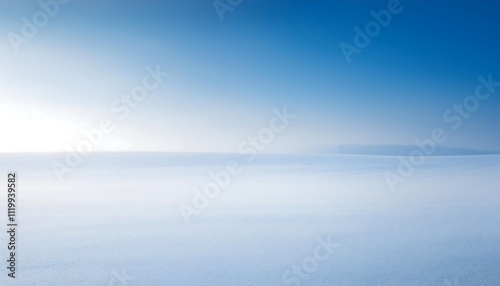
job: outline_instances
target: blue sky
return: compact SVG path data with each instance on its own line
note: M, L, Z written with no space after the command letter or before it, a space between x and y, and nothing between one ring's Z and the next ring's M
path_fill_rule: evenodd
M41 9L37 1L5 1L0 4L0 32L3 36L0 45L0 108L1 130L13 138L0 144L0 151L63 151L80 140L82 131L96 127L101 118L111 116L109 107L114 100L141 82L147 67L159 65L170 76L124 121L116 123L116 131L107 137L100 150L215 152L235 152L239 142L266 126L273 109L285 106L299 117L266 150L273 152L305 152L343 144L380 145L411 145L417 139L428 138L434 128L444 128L450 137L442 146L500 151L500 134L498 130L500 119L500 89L481 105L456 131L442 117L445 111L474 93L480 74L500 81L500 23L498 19L500 4L493 1L401 1L402 12L392 16L391 20L360 54L353 54L351 63L347 63L339 47L340 42L353 43L355 26L363 28L373 18L369 11L387 9L388 1L243 1L221 21L211 1L73 1L61 6L57 14L15 53L7 35L11 33L21 34L23 16L30 19Z

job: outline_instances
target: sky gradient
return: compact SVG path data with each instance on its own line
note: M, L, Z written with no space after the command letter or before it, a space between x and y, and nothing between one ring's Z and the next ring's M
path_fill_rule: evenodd
M236 152L239 143L268 125L274 108L286 108L298 116L284 132L279 134L266 150L270 152L310 152L344 144L377 145L412 145L415 140L429 137L434 128L444 128L450 137L442 146L500 151L500 89L484 102L455 131L443 118L444 112L474 93L480 75L500 82L500 23L498 19L500 3L496 1L400 1L401 10L359 54L353 54L349 64L338 45L343 42L353 44L356 26L363 29L373 18L369 11L387 9L388 1L244 1L220 19L211 1L80 1L74 0L66 4L16 53L9 39L9 32L22 35L23 17L31 21L41 8L37 1L3 1L0 5L0 106L1 152L31 152L62 151L82 139L82 130L94 129L102 118L115 116L110 109L112 102L139 84L147 73L146 67L159 67L169 75L124 121L116 120L116 130L107 136L98 151Z

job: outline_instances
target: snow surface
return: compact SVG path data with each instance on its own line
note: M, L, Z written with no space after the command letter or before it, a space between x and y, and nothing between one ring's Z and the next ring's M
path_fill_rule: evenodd
M500 285L500 155L428 157L414 174L392 192L384 179L384 171L397 171L399 161L396 157L341 155L260 155L250 164L237 155L220 154L96 153L85 159L83 165L67 176L63 182L58 182L50 164L55 160L64 161L63 154L0 154L1 181L4 186L0 200L0 223L6 224L6 171L17 171L19 183L18 219L19 223L17 279L8 278L6 268L6 232L0 233L1 264L0 285L286 285L281 278L293 264L301 265L306 258L312 256L320 238L329 236L341 246L326 260L318 263L317 270L300 280L300 285L418 285L433 286ZM242 173L232 179L231 184L188 224L184 223L178 209L180 203L190 204L194 194L193 189L211 181L208 173L223 170L226 163L234 159L242 163Z

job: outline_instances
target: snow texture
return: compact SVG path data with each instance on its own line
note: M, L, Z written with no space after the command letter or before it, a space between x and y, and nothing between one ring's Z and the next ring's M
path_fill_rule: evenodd
M0 170L3 193L0 197L1 224L6 225L6 175L9 170L18 172L19 190L18 216L19 226L17 279L8 278L6 267L6 231L0 233L1 262L0 285L93 285L97 286L122 285L330 285L418 285L433 286L500 285L500 155L428 157L412 176L391 191L384 178L384 171L397 172L399 161L397 157L349 155L259 155L251 164L239 155L218 154L94 153L62 181L58 182L50 164L54 161L64 162L64 154L0 154ZM181 203L192 204L195 189L212 180L208 173L222 171L229 160L241 162L241 174L232 178L231 183L186 225L178 209ZM299 266L313 255L319 238L329 237L340 245L325 261L319 262L315 270L294 282L284 281L284 275L294 264Z

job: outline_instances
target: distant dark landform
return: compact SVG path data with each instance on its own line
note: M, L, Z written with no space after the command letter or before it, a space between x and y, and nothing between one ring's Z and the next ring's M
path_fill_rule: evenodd
M325 147L316 149L313 153L336 154L370 155L391 156L406 156L415 150L421 150L421 147L414 145L341 145L334 147ZM485 155L500 154L500 151L479 150L462 148L440 147L435 147L433 152L429 152L429 156L451 156L474 155Z

